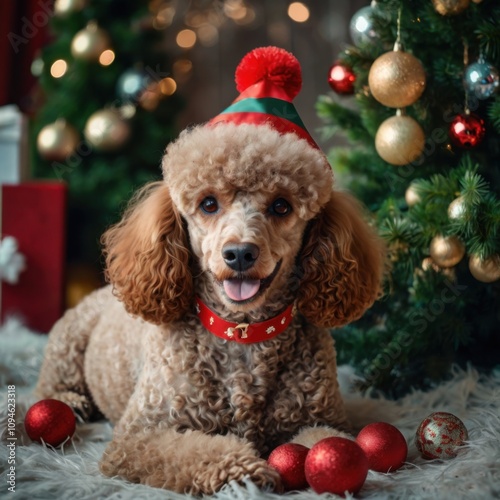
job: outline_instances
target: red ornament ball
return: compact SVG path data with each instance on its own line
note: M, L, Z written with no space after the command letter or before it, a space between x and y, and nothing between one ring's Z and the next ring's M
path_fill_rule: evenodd
M436 412L431 414L422 421L417 430L415 437L415 444L422 457L428 459L444 459L456 457L457 452L456 447L463 445L468 438L468 433L464 424L459 418L452 414L447 412Z
M456 146L466 149L470 149L476 147L483 139L486 131L483 119L473 113L467 114L460 114L455 117L450 126L449 134L452 141Z
M340 437L330 437L320 441L313 446L306 457L305 466L306 479L315 492L319 494L326 492L341 495L347 491L353 494L357 493L364 484L368 471L368 460L363 450L355 441Z
M304 469L306 457L310 449L300 444L292 443L286 443L273 450L268 459L268 464L279 472L284 487L286 491L306 489L308 485L305 475Z
M63 402L53 399L47 399L39 401L35 404L26 412L24 424L27 434L33 441L44 442L54 447L58 446L73 435L76 427L76 421L75 416L71 408Z
M346 95L350 95L354 93L354 83L356 80L356 76L350 67L339 62L335 62L330 68L328 74L328 82L330 86L336 93Z
M356 441L366 454L369 462L369 468L374 471L386 473L390 471L394 471L400 468L407 459L408 448L406 440L402 433L394 426L388 423L382 422L377 422L365 426L358 434Z

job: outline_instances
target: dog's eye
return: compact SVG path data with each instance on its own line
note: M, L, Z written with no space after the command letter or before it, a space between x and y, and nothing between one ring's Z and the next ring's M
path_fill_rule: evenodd
M285 199L281 198L277 198L272 204L269 209L270 213L274 215L282 217L287 215L292 212L292 208L291 206Z
M214 197L210 196L208 196L201 201L200 207L202 211L208 214L213 214L217 212L219 208L217 201Z

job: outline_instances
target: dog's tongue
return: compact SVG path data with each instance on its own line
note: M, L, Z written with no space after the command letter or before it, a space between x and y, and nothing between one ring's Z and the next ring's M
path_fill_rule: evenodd
M260 285L260 280L242 279L228 279L223 281L223 284L225 292L230 299L237 301L243 301L248 299L252 297L259 291Z

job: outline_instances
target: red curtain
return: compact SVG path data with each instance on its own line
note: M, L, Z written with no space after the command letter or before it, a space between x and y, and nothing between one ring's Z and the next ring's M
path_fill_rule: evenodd
M25 112L33 111L33 101L32 94L36 84L36 79L31 72L31 64L47 40L49 29L48 25L53 7L53 0L9 0L2 2L0 21L0 67L1 71L0 84L0 106L7 104L16 104Z

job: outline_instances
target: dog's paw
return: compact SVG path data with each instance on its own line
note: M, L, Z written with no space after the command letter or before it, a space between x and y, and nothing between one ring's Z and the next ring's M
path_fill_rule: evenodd
M56 399L65 403L71 407L76 415L80 417L85 422L92 420L92 417L96 414L97 410L94 404L87 396L71 391L66 391L64 392L59 392L49 396L54 399Z
M193 480L191 487L189 487L187 492L195 495L204 494L212 495L221 489L228 483L234 481L243 485L246 478L262 490L275 491L279 492L282 491L282 485L279 473L268 465L266 461L257 457L255 453L248 450L243 450L235 452L231 452L217 461L205 463L205 467Z

